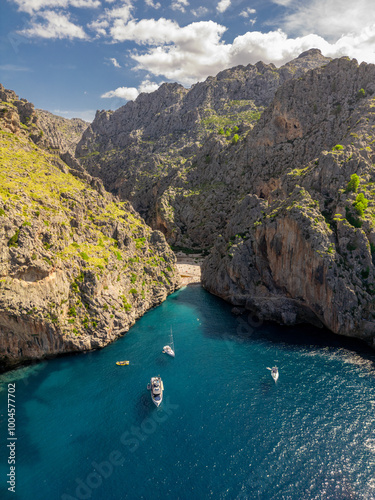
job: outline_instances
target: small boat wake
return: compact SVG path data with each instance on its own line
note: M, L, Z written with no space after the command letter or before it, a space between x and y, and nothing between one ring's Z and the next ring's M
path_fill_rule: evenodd
M164 346L162 352L167 354L172 357L175 357L174 344L172 331L172 327L171 330L171 346L169 345Z

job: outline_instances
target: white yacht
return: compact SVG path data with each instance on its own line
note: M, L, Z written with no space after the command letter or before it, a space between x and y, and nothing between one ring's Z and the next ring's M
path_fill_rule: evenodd
M150 382L147 387L148 390L151 390L151 396L152 400L157 407L161 404L163 397L163 391L164 389L163 382L160 376L156 377L152 377Z

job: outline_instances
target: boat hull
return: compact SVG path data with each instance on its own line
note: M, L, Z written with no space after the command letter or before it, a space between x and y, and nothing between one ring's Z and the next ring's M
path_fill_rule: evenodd
M163 353L165 353L172 357L175 357L175 353L173 349L169 346L164 346L163 349Z

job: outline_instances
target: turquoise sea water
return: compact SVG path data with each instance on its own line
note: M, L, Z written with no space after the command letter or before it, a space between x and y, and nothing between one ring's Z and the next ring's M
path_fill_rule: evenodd
M0 376L0 498L23 500L220 499L307 499L375 499L375 365L373 353L361 345L307 326L288 328L262 323L254 318L232 316L228 305L198 287L187 287L174 294L160 306L150 311L120 340L100 351L54 359ZM16 383L16 494L7 491L8 455L6 400L7 383ZM164 401L158 409L154 406L146 387L151 377L160 374L164 382ZM176 355L174 359L161 353L163 345L169 343L172 326ZM275 385L267 368L276 364L280 370L280 378ZM130 366L119 367L114 362L129 359Z

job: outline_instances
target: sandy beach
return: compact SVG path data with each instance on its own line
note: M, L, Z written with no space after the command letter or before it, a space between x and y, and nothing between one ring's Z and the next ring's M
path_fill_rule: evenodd
M181 278L182 286L192 283L201 283L201 265L204 259L204 257L200 254L186 254L180 251L176 252L177 262L177 267L179 271Z

